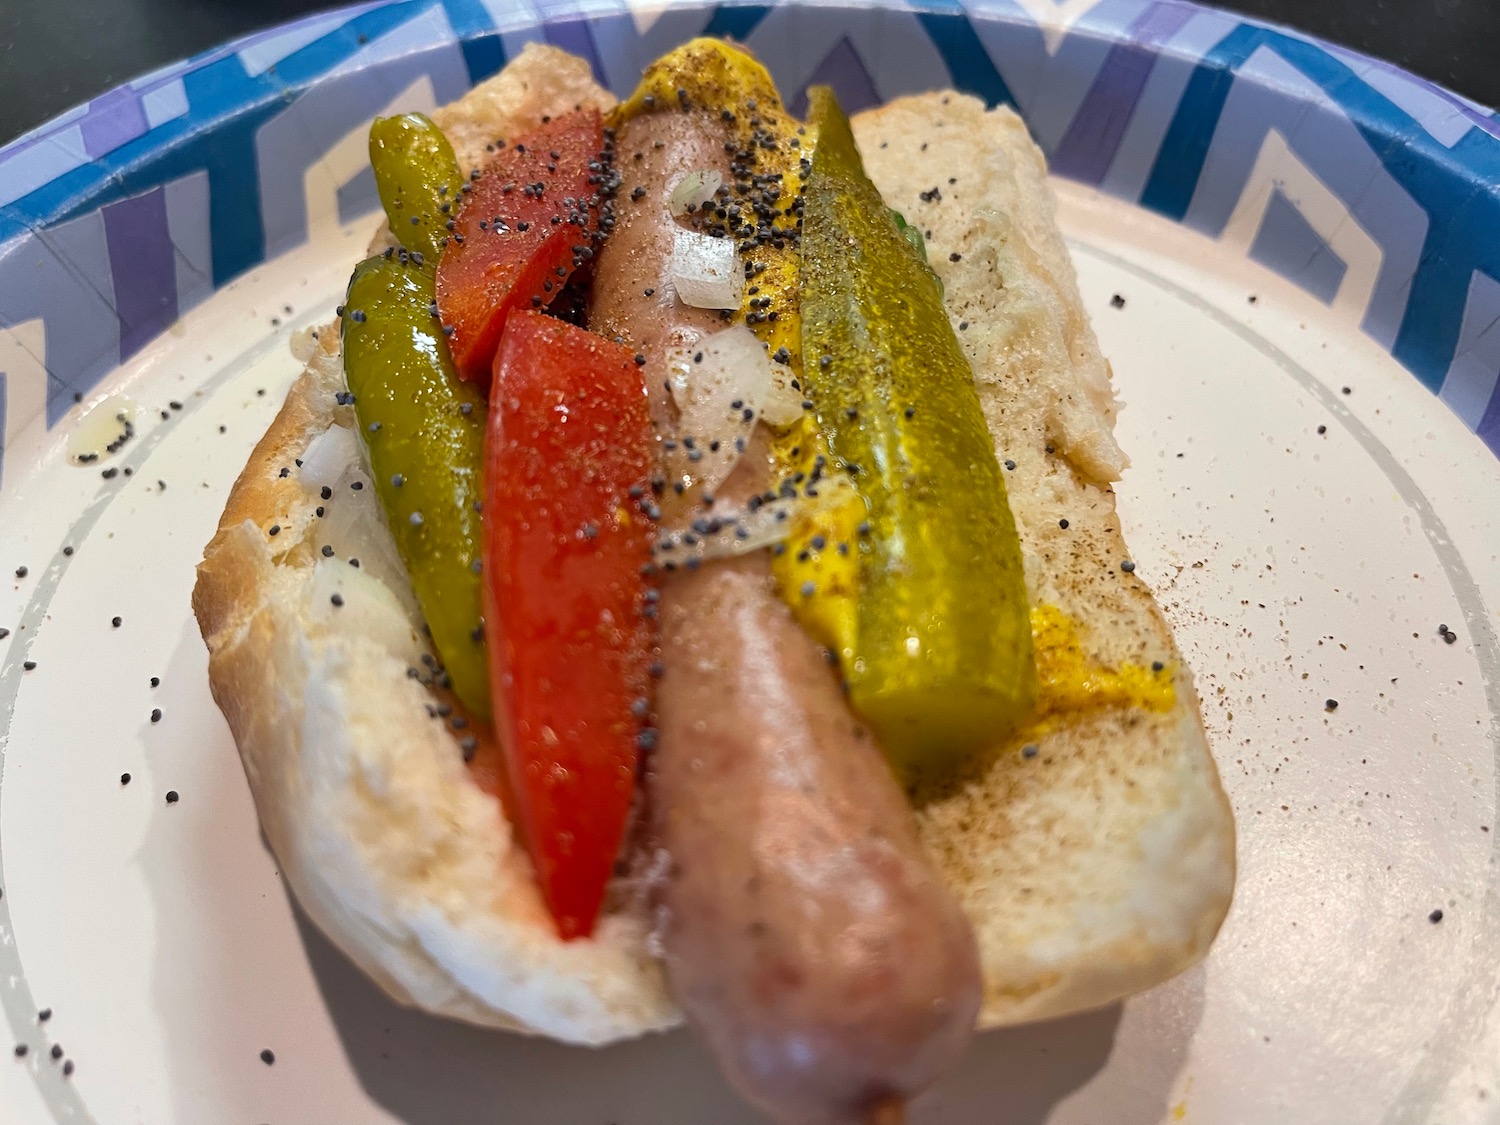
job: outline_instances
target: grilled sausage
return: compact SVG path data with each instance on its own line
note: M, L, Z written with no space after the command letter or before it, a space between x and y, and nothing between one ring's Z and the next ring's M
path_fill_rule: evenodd
M970 1038L982 995L976 948L967 920L923 853L910 808L873 740L850 712L833 668L773 592L767 555L761 553L671 574L662 589L662 679L657 701L659 737L648 780L655 839L671 861L658 892L667 973L676 998L730 1080L747 1099L788 1125L833 1125L900 1120L900 1106L954 1063ZM616 142L622 181L615 230L598 258L590 326L643 352L658 425L670 434L671 407L662 391L666 348L721 326L717 315L675 303L670 288L671 219L665 203L670 173L724 164L724 135L706 113L646 115L623 126ZM755 442L718 495L724 506L765 486L769 474L763 443Z

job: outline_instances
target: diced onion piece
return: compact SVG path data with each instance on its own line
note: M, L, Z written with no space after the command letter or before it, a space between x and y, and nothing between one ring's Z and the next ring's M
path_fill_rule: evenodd
M311 360L317 348L319 329L310 326L292 333L289 342L291 353L300 363L305 364Z
M350 467L362 465L363 457L356 434L345 426L335 423L322 433L313 438L300 459L299 478L304 487L312 491L337 485Z
M699 169L684 174L677 182L670 194L668 203L670 212L675 219L699 209L712 200L722 184L722 175L717 170Z
M304 488L318 495L309 498L324 514L312 518L310 531L304 536L305 541L318 547L331 546L335 558L387 586L412 622L421 618L405 565L401 560L367 466L364 451L357 435L349 428L336 423L312 439L300 459L299 478ZM324 487L330 488L330 498L324 501L320 494ZM359 568L352 567L349 559L359 559ZM359 481L360 489L351 487Z
M664 530L658 537L654 552L657 562L670 570L690 563L739 556L789 538L805 521L822 512L838 507L856 495L854 485L841 474L806 483L794 492L759 502L754 507L731 511L705 511L687 527Z
M770 391L771 370L764 346L745 325L736 325L705 338L690 347L673 349L668 355L669 381L679 414L676 436L664 457L669 479L689 489L713 491L728 477L743 452Z
M407 666L416 666L424 656L419 630L421 620L391 584L375 575L363 562L359 567L350 566L345 558L320 556L313 565L310 581L304 587L306 600L302 612L324 629L337 635L359 638L361 643L372 642ZM410 585L403 575L398 585ZM338 604L333 601L333 594L341 596Z
M803 414L802 404L804 397L802 391L792 385L796 378L792 369L786 364L768 359L770 372L769 389L762 407L761 418L769 425L779 430L784 430L794 424Z
M674 233L672 261L672 281L677 295L685 304L697 308L725 310L739 308L743 283L742 267L737 245L733 239L715 237L695 231L678 228Z

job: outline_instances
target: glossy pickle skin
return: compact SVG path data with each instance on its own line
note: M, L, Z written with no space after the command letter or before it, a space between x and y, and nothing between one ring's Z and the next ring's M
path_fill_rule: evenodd
M1034 707L1037 686L1019 539L968 364L945 313L939 281L866 176L846 117L829 89L811 90L809 122L818 131L818 146L805 193L801 301L805 385L821 428L869 506L868 525L857 537L859 568L854 620L842 654L852 705L873 726L894 765L911 780L943 771L963 756L994 746L1024 721Z
M378 191L391 230L406 249L423 257L419 263L434 268L447 237L446 224L452 210L456 210L463 181L452 146L441 130L425 115L415 113L375 119L369 133L369 153Z
M369 258L359 264L351 277L341 327L345 373L376 488L439 657L461 702L477 717L488 720L491 714L488 662L483 636L480 560L482 537L483 455L488 407L477 389L456 376L440 326L430 309L434 298L432 271L394 254Z

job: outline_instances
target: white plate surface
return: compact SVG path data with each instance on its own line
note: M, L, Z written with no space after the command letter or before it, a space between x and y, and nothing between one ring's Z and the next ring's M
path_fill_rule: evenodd
M1483 1122L1500 1118L1500 921L1496 757L1500 747L1500 464L1451 413L1340 315L1201 236L1075 186L1057 185L1085 297L1125 402L1119 437L1135 462L1118 491L1127 539L1197 674L1212 745L1238 818L1240 877L1234 908L1207 963L1155 991L1090 1015L982 1036L957 1072L918 1105L915 1125L1086 1125ZM480 1125L749 1125L759 1119L735 1101L685 1033L589 1052L438 1021L393 1006L296 913L262 844L230 734L207 692L206 655L188 605L194 569L235 476L299 368L287 347L291 330L327 320L368 230L365 223L285 256L221 291L106 381L97 397L124 390L142 405L138 437L112 462L130 477L70 466L62 454L72 422L30 437L29 472L9 478L0 513L0 715L0 860L12 930L0 933L0 991L54 1015L25 1029L25 1059L0 1040L0 1122L165 1125ZM52 1044L77 1066L66 1079Z

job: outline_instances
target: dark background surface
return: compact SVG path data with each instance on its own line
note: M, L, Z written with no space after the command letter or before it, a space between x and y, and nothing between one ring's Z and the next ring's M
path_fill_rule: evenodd
M170 61L199 52L235 36L338 5L316 0L0 0L0 144L53 116L112 87ZM1500 104L1500 0L1240 0L1219 5L1264 19L1277 21L1400 64L1489 106Z

